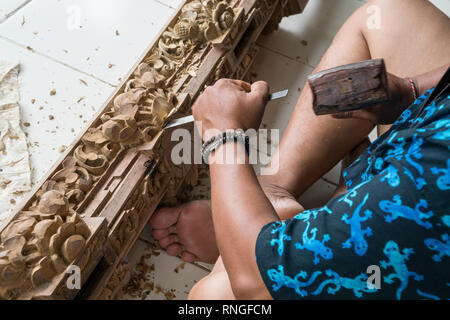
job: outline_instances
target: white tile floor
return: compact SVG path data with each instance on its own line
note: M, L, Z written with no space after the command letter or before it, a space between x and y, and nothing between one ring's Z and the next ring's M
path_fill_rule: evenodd
M80 0L76 1L62 0L0 0L0 59L19 60L21 64L20 83L23 122L30 122L32 126L25 128L31 147L31 159L34 183L59 159L59 146L70 144L110 94L121 77L125 76L145 49L181 3L181 0ZM282 101L272 103L262 121L270 128L279 128L284 131L299 94L298 89L304 84L306 77L317 64L340 26L352 12L367 0L311 0L303 14L284 19L278 31L259 40L261 50L253 71L259 78L269 82L273 90L290 88L290 96ZM207 274L204 267L188 264L181 268L181 260L163 254L151 257L147 263L155 265L155 272L149 277L166 292L174 293L176 299L184 299L195 281ZM319 205L329 197L339 179L339 165L315 184L302 196L301 201L307 208ZM128 258L132 264L137 264L151 239L147 228ZM450 11L450 0L430 0L449 15ZM148 295L147 299L167 298L156 290ZM48 95L51 89L56 89L56 96ZM55 120L49 120L49 115L53 115Z

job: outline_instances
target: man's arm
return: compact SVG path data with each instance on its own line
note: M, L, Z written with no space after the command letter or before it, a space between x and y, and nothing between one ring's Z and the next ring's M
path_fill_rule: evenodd
M255 298L270 298L258 270L255 258L255 246L259 231L268 223L279 220L277 214L261 188L251 165L248 164L248 157L242 145L238 143L227 143L210 154L211 190L211 202L217 242L224 264L229 276L234 293L238 299ZM212 87L208 87L193 107L193 113L196 120L202 122L203 137L205 141L218 132L223 132L229 129L241 129L258 128L264 112L268 90L267 84L263 82L258 82L252 85L241 81L231 80L220 80ZM238 156L245 157L245 164L238 164L244 161L238 161ZM227 160L223 161L226 152Z

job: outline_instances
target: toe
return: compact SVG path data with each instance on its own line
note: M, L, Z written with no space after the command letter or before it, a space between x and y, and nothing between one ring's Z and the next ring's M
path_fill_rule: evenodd
M182 210L184 205L173 207L168 207L158 208L152 216L149 223L152 228L157 229L164 229L168 228L176 223Z
M152 235L155 239L160 240L170 235L171 234L176 233L176 226L171 226L171 227L164 229L155 229L152 231Z
M169 255L174 256L178 256L182 251L183 250L181 245L177 243L173 243L167 247L166 251Z
M198 259L195 255L189 252L185 251L181 254L181 259L186 262L192 262L190 263L197 261Z
M166 248L170 245L179 241L177 235L170 235L160 240L159 241L160 246L164 248Z

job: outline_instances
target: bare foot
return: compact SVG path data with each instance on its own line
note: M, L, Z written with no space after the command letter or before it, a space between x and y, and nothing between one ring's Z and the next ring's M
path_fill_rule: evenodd
M200 261L209 263L213 263L217 260L219 253L216 242L209 201L194 201L174 207L165 207L157 210L150 220L150 225L153 229L152 235L167 252L170 255L175 256L180 255L183 260L187 262ZM288 219L305 210L295 199L286 192L274 186L263 186L264 191L282 220Z
M166 207L158 209L150 219L150 225L153 229L152 235L167 252L170 255L175 256L180 255L183 260L187 262L202 261L208 263L214 263L220 254L217 248L209 201L193 201L174 207Z
M343 171L347 168L362 155L371 144L370 140L366 137L358 146L353 149L350 153L346 155L342 161L342 163L340 179L339 183L332 197L333 198L334 198L341 195L346 193L347 192L347 188L343 176Z

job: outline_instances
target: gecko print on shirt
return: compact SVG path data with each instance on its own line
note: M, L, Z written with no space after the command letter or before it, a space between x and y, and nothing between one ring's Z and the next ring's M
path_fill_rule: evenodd
M262 277L271 295L278 299L450 299L450 192L450 99L448 94L442 94L433 101L427 101L431 90L418 99L401 115L388 132L379 138L353 163L343 171L344 181L348 188L346 193L331 200L322 208L307 210L286 221L268 224L261 230L256 243L256 260ZM377 287L372 284L373 276L368 270L378 270ZM423 107L425 100L429 105Z

